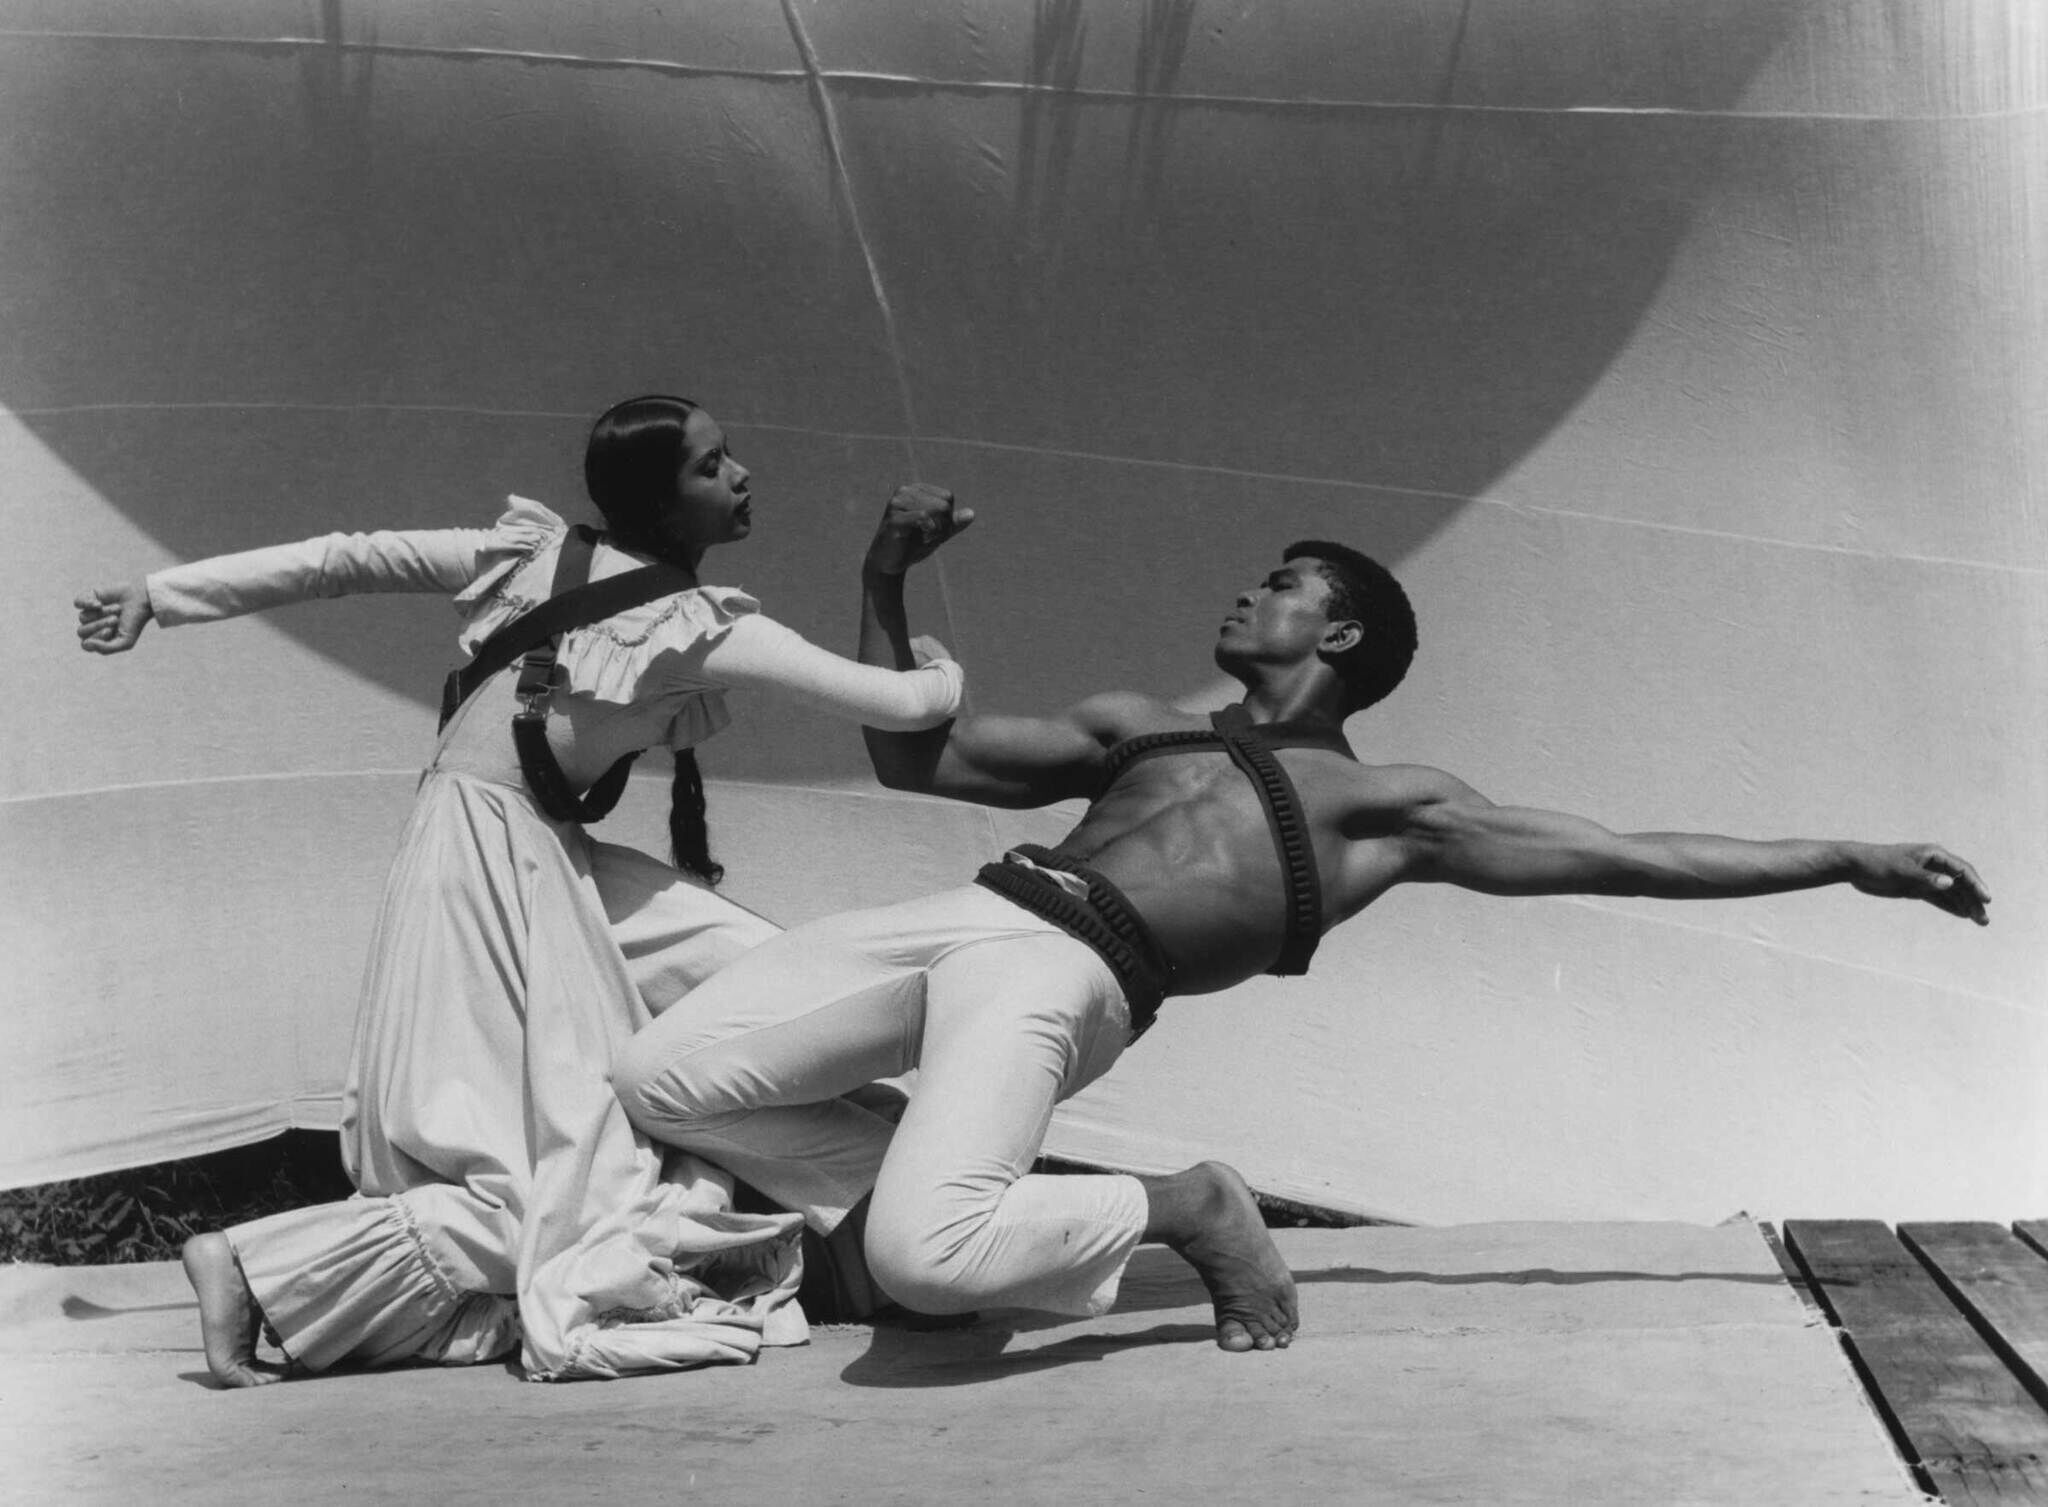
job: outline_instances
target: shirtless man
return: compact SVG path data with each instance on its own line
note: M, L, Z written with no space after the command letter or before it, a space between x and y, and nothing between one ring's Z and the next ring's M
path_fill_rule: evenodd
M1414 619L1399 585L1377 564L1340 545L1304 541L1223 617L1213 658L1246 688L1243 703L1212 720L1138 693L1101 694L1053 717L969 716L923 733L866 732L875 773L887 787L1018 809L1087 798L1087 814L1055 848L1017 848L964 889L801 926L748 953L634 1038L613 1074L629 1116L646 1132L723 1164L829 1233L866 1207L865 1252L875 1282L901 1305L930 1314L1006 1305L1088 1315L1106 1310L1134 1245L1164 1242L1194 1265L1214 1298L1218 1345L1236 1351L1285 1348L1298 1325L1293 1282L1241 1177L1217 1162L1165 1177L1030 1175L1055 1105L1104 1073L1169 995L1219 991L1261 972L1302 973L1319 936L1401 882L1443 882L1502 896L1598 892L1680 899L1758 895L1844 882L1872 895L1917 899L1984 925L1989 895L1971 866L1936 846L1801 840L1762 842L1687 833L1617 834L1578 816L1496 805L1453 776L1428 767L1361 765L1343 741L1342 723L1395 688L1415 651ZM943 491L919 485L894 497L865 563L861 659L902 668L916 660L903 609L903 573L972 518ZM835 1095L916 1066L919 1081L896 1131Z

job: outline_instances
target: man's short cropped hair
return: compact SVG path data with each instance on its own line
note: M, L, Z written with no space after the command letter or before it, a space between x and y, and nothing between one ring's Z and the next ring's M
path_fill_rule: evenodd
M1330 589L1328 609L1331 621L1357 620L1364 630L1357 647L1327 659L1351 693L1353 712L1371 706L1386 697L1405 677L1417 648L1417 627L1411 604L1400 584L1383 565L1355 549L1329 541L1303 540L1288 545L1282 559L1310 558L1317 563Z

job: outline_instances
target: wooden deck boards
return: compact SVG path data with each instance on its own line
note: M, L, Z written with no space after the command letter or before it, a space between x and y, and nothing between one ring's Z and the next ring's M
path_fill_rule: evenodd
M2048 1504L2048 1254L2048 1238L2031 1240L2026 1232L2048 1237L2048 1222L2033 1221L2009 1234L1998 1225L1922 1224L1903 1226L1897 1236L1881 1222L1794 1220L1784 1226L1785 1243L1819 1303L1838 1328L1875 1405L1922 1485L1953 1504Z
M2013 1233L1993 1223L1920 1223L1898 1225L1900 1242L1921 1260L1947 1295L1970 1320L2037 1402L2048 1408L2048 1259Z
M2023 1241L2048 1257L2048 1220L2033 1220L2015 1223L2013 1227L2014 1233Z

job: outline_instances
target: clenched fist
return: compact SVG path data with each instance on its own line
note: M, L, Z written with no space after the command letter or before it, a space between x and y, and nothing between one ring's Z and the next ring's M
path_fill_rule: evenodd
M892 494L866 556L865 569L887 575L901 575L972 523L975 515L972 509L957 507L953 492L922 482L901 486Z
M85 651L100 654L122 653L133 648L153 614L146 586L141 580L84 592L75 598L74 605L78 612L77 635Z

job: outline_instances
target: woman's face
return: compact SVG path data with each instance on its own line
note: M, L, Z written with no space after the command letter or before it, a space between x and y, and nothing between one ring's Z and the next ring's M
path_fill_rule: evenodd
M673 542L697 549L746 538L751 528L749 481L750 473L730 454L722 429L708 413L700 408L689 415L684 428L685 450L678 474L675 500L664 514L663 523Z

